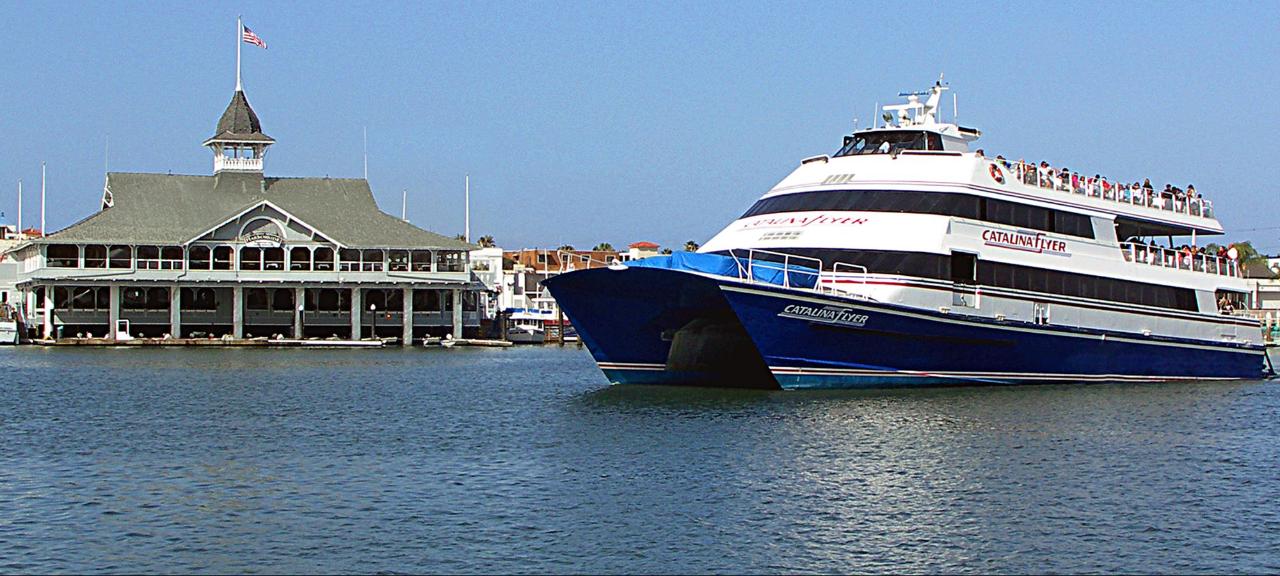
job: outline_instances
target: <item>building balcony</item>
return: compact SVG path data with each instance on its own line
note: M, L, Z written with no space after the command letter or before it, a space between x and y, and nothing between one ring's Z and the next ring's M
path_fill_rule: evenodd
M263 172L263 160L261 157L255 158L243 158L229 157L221 155L214 155L214 172L228 171L241 172Z

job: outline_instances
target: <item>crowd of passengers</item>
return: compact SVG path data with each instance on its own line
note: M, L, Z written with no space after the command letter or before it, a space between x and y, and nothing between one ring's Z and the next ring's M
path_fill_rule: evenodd
M1149 179L1129 184L1111 182L1108 178L1097 174L1088 177L1064 167L1060 169L1052 167L1048 162L1042 161L1037 165L1023 160L1011 161L998 154L994 160L1012 175L1011 176L1028 185L1140 205L1184 212L1189 208L1192 215L1200 215L1201 202L1194 201L1201 198L1193 185L1188 185L1185 190L1167 183L1162 190L1157 192ZM984 151L980 149L975 152L980 157L984 156Z

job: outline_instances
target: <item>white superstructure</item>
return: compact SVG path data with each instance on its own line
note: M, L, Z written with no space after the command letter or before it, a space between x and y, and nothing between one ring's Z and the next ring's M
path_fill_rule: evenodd
M938 120L936 110L945 87L940 84L925 93L907 94L907 104L885 106L884 124L849 135L837 154L810 157L698 251L759 259L788 259L790 264L824 269L822 287L863 298L962 315L1214 342L1259 342L1258 322L1236 314L1250 290L1233 259L1196 248L1204 236L1222 234L1223 228L1213 215L1212 204L1193 193L1157 191L983 154L969 149L981 132Z

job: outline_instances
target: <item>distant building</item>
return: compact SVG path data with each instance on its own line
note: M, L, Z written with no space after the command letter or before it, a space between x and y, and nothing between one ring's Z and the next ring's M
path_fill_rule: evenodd
M132 335L189 337L202 335L322 337L400 337L406 342L429 335L456 334L479 325L479 294L484 288L468 271L468 253L476 246L418 228L379 209L366 179L265 177L263 173L265 152L275 141L264 133L242 90L236 91L206 145L213 153L213 175L178 175L139 173L108 173L99 212L65 229L19 246L10 256L19 262L27 314L47 337L77 335L112 336L125 320Z
M629 244L624 260L632 260L645 258L658 255L660 247L658 244L644 241Z
M1252 294L1253 309L1272 313L1270 317L1280 320L1280 257L1250 263L1242 269L1242 274L1247 280L1250 286Z

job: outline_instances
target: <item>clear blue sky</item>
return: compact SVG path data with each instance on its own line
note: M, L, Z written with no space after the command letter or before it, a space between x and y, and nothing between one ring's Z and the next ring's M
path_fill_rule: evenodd
M49 229L63 228L95 211L101 194L104 144L110 136L110 170L208 174L212 155L201 147L233 93L236 14L268 42L269 51L244 45L245 92L276 144L267 156L267 175L357 177L361 175L361 129L368 126L370 180L383 210L398 215L401 189L409 190L409 220L451 236L463 230L463 174L472 174L472 235L491 234L506 248L646 240L672 245L706 240L808 155L834 151L856 115L865 124L875 102L886 103L900 90L925 88L943 71L959 99L962 123L983 129L985 150L1128 179L1191 184L1215 202L1230 239L1251 239L1266 252L1280 252L1280 198L1279 3L912 3L520 2L229 3L4 2L0 143L0 209L12 223L19 177L27 186L25 222L38 222L39 162L49 162Z

